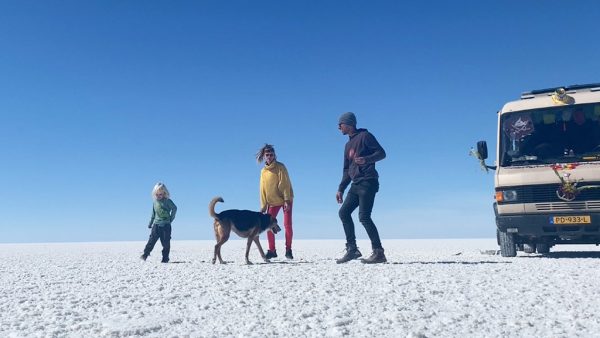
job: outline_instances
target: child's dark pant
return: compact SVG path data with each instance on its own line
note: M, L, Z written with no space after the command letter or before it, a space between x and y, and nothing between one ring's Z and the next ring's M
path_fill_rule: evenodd
M171 225L167 224L163 226L159 226L155 223L152 228L150 236L146 246L144 250L144 255L148 256L153 249L157 241L160 239L163 248L162 253L162 261L169 261L170 244L171 234Z

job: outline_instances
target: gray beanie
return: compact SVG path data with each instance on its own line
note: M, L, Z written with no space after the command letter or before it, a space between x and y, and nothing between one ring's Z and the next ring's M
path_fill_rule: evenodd
M345 112L347 113L343 113L339 118L339 123L342 124L350 125L355 127L357 123L356 117L354 113L350 112Z

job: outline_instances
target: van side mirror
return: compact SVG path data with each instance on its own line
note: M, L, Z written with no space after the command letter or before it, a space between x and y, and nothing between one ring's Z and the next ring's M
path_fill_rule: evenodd
M478 142L477 143L477 150L471 148L469 155L470 155L476 158L479 162L481 167L484 171L488 172L489 169L496 170L496 166L489 166L485 163L485 159L487 159L488 155L488 151L486 141L480 141Z
M486 141L478 141L477 144L477 150L479 154L481 159L484 160L488 158L488 152L487 145Z

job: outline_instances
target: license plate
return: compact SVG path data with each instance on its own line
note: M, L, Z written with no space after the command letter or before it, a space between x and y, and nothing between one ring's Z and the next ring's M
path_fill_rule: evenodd
M550 223L553 224L590 224L591 222L591 217L589 216L553 216L555 217L550 217Z

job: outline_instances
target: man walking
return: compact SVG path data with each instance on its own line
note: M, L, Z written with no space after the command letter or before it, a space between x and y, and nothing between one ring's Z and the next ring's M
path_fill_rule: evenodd
M362 256L356 245L355 229L351 214L359 206L359 221L363 224L370 239L373 251L372 255L360 262L371 264L376 263L382 263L387 262L377 229L371 218L371 214L375 196L379 189L378 174L375 168L375 163L385 158L386 154L384 150L373 135L364 128L356 129L356 115L350 111L340 115L338 128L344 135L348 135L349 139L345 146L344 156L343 175L336 196L337 202L342 205L339 211L339 216L342 222L346 238L346 252L344 256L336 260L337 264L349 262ZM344 202L343 195L346 188L352 182Z

